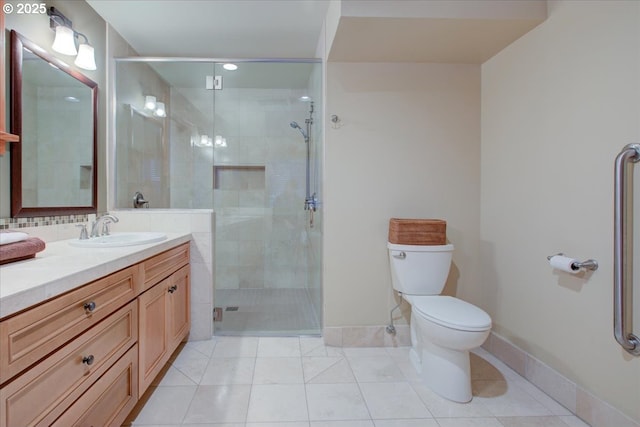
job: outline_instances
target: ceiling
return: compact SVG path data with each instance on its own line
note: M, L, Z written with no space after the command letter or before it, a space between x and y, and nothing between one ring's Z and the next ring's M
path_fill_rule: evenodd
M165 0L161 1L143 0L87 0L88 4L106 21L142 56L206 57L213 58L314 58L319 36L330 0Z

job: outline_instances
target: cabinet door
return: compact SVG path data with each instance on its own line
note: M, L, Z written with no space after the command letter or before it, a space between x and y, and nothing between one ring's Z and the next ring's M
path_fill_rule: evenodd
M171 281L167 278L138 297L139 317L139 397L143 394L170 356L167 325L167 310L169 295L168 289Z
M190 328L190 266L186 265L169 277L170 285L168 289L169 293L169 302L168 317L169 325L168 329L169 335L169 346L170 352L173 352L188 333Z

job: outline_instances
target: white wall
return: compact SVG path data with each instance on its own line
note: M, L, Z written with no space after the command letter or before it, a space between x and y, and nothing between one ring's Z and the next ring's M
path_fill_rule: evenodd
M331 63L327 63L327 118L334 113L341 120L337 126L325 118L324 239L323 258L324 327L383 325L388 322L389 311L395 304L392 294L386 249L388 222L391 217L439 218L447 220L449 238L455 246L453 273L447 291L461 296L474 298L474 288L480 287L477 254L479 230L480 82L480 66L461 65L393 63Z
M640 358L632 358L617 345L612 334L612 294L613 160L625 143L640 142L640 3L635 1L551 1L547 21L482 65L481 240L483 302L494 320L494 331L559 372L636 420L640 422ZM578 259L595 258L601 267L592 274L573 276L556 272L549 267L545 257L561 251ZM636 292L636 310L640 310L640 297Z

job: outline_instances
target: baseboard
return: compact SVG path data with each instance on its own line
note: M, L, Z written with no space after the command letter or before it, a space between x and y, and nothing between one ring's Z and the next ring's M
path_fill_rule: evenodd
M633 420L608 403L592 394L542 362L497 334L492 332L482 347L566 408L593 427L640 427L640 423Z
M570 411L593 427L640 427L640 423L633 420L606 402L576 384L561 374L499 335L492 332L482 347L530 382ZM386 326L340 327L324 327L323 332L323 338L326 345L338 347L394 347L411 345L409 325L395 325L396 333L390 334L386 332Z

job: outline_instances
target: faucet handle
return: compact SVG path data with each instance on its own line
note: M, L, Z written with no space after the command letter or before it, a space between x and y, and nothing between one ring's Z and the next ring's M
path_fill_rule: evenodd
M106 218L105 220L104 218L102 229L102 235L110 235L110 231L109 224L113 223L112 222L110 219Z
M86 240L89 238L86 226L86 224L77 224L74 226L81 229L80 232L79 240Z

